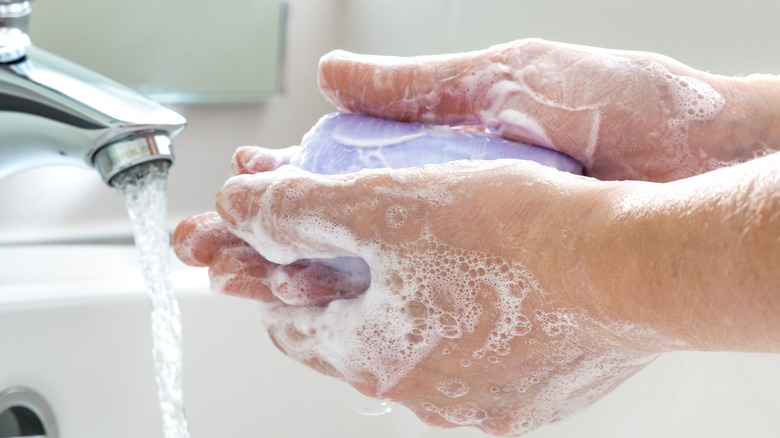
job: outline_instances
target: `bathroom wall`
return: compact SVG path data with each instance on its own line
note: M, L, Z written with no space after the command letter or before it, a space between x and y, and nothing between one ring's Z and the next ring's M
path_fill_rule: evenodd
M721 74L780 73L780 29L775 22L780 13L780 3L773 0L657 0L650 2L610 0L429 0L422 2L412 0L346 0L340 43L345 49L382 54L410 55L474 50L517 39L529 37L618 49L651 51L668 55L696 68Z
M290 0L283 94L277 98L260 104L193 104L174 107L189 119L188 128L174 141L179 162L172 168L170 182L170 215L172 224L187 215L212 208L214 195L226 177L229 158L236 146L247 144L280 147L295 144L320 115L333 109L318 94L315 78L317 59L333 48L380 54L411 55L473 50L524 37L533 37L621 49L661 52L697 68L721 74L780 73L780 28L775 22L780 13L780 2L769 0L660 0L649 2L611 0L397 0ZM121 199L99 181L95 172L66 168L32 170L0 182L0 241L59 240L123 237L130 234Z

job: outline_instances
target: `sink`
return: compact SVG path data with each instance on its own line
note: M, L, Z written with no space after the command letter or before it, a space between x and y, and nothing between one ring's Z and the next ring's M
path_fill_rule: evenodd
M62 438L111 438L163 437L151 352L150 305L144 290L134 247L125 245L0 246L0 390L21 386L35 390L52 408ZM469 429L444 430L427 427L401 406L382 416L361 415L354 406L357 393L334 379L322 376L279 354L266 336L255 303L209 293L206 270L187 267L174 260L173 283L180 303L183 331L183 389L190 430L193 437L360 437L449 438L486 437L482 433ZM584 413L558 425L546 427L527 435L533 438L578 437L772 437L780 430L780 355L720 353L676 353L663 356Z

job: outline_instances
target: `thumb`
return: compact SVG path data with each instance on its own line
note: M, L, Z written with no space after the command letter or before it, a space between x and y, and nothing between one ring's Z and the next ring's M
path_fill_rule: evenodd
M216 207L219 214L228 224L229 229L252 246L267 259L279 264L290 264L300 259L326 258L357 255L357 241L347 217L346 210L357 207L357 202L350 202L347 198L356 199L344 186L348 184L343 178L314 175L291 166L285 166L274 171L234 176L227 181L217 196Z

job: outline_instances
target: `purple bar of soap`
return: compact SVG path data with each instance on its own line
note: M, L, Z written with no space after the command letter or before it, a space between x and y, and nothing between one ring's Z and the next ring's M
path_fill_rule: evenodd
M322 174L339 174L355 172L367 168L404 168L443 163L458 160L491 160L503 158L530 160L568 172L581 174L583 169L581 164L569 156L550 149L510 140L490 133L456 130L446 126L439 126L393 121L361 115L344 113L333 113L323 116L302 141L302 150L292 159L291 164L311 172Z

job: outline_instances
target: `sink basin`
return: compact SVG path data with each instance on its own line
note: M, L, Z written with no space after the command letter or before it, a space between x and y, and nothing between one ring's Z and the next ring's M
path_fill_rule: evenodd
M150 305L144 291L134 247L118 245L63 245L55 246L0 246L0 391L18 385L36 390L51 406L62 438L111 438L163 437L151 353ZM406 409L398 407L384 416L361 416L354 406L356 393L339 382L317 374L278 353L266 336L254 303L209 293L206 270L190 268L174 262L173 283L180 301L183 330L183 391L192 437L352 437L457 438L486 436L474 430L439 430L422 424ZM587 411L563 423L543 428L528 435L533 438L578 437L772 437L780 430L780 355L679 353L663 356Z

